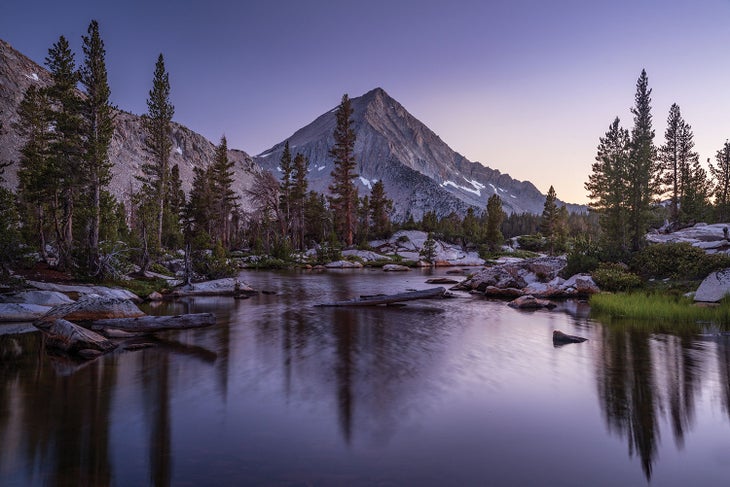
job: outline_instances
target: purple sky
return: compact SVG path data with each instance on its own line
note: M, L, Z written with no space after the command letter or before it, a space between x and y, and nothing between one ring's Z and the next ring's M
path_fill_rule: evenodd
M170 73L175 119L216 142L224 132L231 146L257 155L337 104L343 93L356 97L380 85L459 153L521 179L529 179L545 192L552 183L562 200L586 202L584 187L599 139L617 114L628 128L636 81L642 67L647 69L653 94L653 112L658 143L662 142L669 106L675 101L694 130L696 145L702 161L712 157L730 135L730 0L617 0L612 2L521 0L495 2L464 0L277 1L84 1L4 1L0 18L0 37L42 65L48 49L63 33L80 52L80 38L92 18L98 19L106 47L113 102L125 110L144 114L157 54L163 52Z

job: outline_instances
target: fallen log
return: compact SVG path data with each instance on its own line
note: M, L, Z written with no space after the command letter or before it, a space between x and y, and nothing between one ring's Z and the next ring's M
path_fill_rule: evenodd
M101 353L105 353L114 349L118 346L97 333L63 319L57 319L52 321L38 322L34 325L44 334L46 346L72 354L80 354L85 357L89 355L85 350L93 350Z
M422 299L431 299L443 297L446 293L446 289L441 287L431 289L407 292L389 295L364 296L356 299L326 303L317 304L316 307L335 307L358 306L369 306L384 305Z
M215 324L215 316L211 313L197 313L171 316L144 316L133 318L116 318L95 320L85 323L90 329L95 330L111 329L120 330L128 332L156 332L161 331L208 327Z

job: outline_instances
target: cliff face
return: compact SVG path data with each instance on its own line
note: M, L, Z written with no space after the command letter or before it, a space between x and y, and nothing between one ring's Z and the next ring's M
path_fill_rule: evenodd
M0 160L11 161L11 165L5 171L6 187L16 188L19 151L24 142L13 126L19 120L16 111L28 87L34 84L41 87L50 85L50 75L45 69L15 50L5 41L0 40L0 121L3 125L3 130L0 134ZM116 114L114 135L111 143L109 155L113 164L112 177L109 189L120 201L128 202L130 189L139 187L140 182L134 177L140 175L139 165L150 158L144 147L145 137L140 116L119 110ZM172 133L173 143L170 164L179 166L184 192L189 192L193 181L194 167L206 167L214 157L215 145L199 134L177 123L173 123ZM241 196L244 209L248 207L245 190L251 186L254 172L261 171L249 155L239 150L229 150L228 156L235 164L235 177L234 188Z
M411 215L418 221L426 211L434 211L442 217L453 211L463 214L470 205L482 211L489 197L497 193L501 198L505 212L522 212L541 213L546 198L531 182L514 180L508 175L467 159L453 150L430 129L414 117L400 104L382 89L378 88L352 100L354 128L356 132L355 152L359 176L356 180L360 195L369 193L372 183L381 179L388 195L395 203L395 218L404 219ZM327 153L334 143L332 135L336 124L334 110L324 114L288 138L293 153L300 152L309 158L310 186L319 191L325 191L331 180L330 175L334 163ZM283 141L253 159L263 167L279 175L278 166L284 146Z

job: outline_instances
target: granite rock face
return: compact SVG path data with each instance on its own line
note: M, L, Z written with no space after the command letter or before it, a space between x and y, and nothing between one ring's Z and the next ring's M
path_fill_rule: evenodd
M717 302L730 293L730 268L714 272L713 272L704 279L695 293L694 297L694 301L699 302Z
M4 128L0 135L0 161L8 161L12 163L5 171L6 187L14 189L17 185L17 176L19 152L24 142L13 125L18 122L17 108L29 86L45 87L51 84L50 75L45 69L14 49L6 42L0 39L0 122ZM115 130L110 147L110 159L113 164L109 191L129 208L129 197L130 187L135 188L141 183L134 177L141 174L138 166L150 158L144 148L145 137L140 116L119 110L116 113ZM177 123L173 123L172 130L173 146L170 159L170 166L178 165L184 192L189 192L192 184L195 167L205 167L213 160L215 145L204 137ZM249 155L239 150L229 150L229 159L234 162L234 189L241 197L242 208L246 209L250 207L245 191L252 186L254 172L261 171Z

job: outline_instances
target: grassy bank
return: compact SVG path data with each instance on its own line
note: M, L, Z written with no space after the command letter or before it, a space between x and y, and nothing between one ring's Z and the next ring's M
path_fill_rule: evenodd
M726 299L716 306L698 306L689 298L682 296L642 292L634 292L632 293L598 294L591 297L590 301L592 313L622 319L658 321L668 323L695 323L699 322L710 323L717 325L730 325L730 300Z

